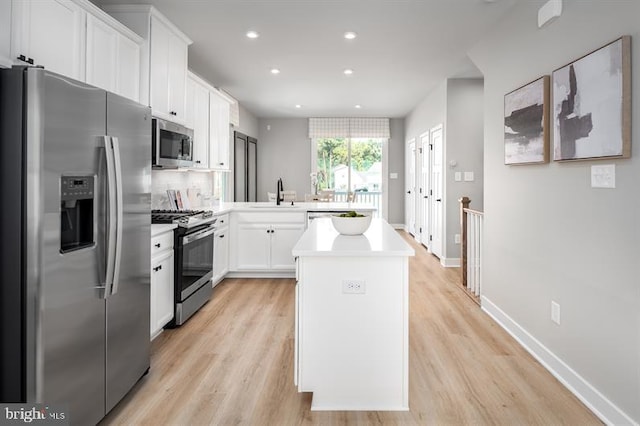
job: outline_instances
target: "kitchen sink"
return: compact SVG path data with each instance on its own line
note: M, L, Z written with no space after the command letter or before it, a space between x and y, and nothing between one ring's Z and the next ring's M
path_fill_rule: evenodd
M280 208L299 208L302 206L296 205L292 205L289 203L284 203L280 205L273 204L269 203L270 204L254 204L247 206L251 208L256 208L260 209L261 208L265 209Z

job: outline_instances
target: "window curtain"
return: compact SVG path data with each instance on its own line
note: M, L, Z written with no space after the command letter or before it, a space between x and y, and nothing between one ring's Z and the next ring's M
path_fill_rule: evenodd
M390 139L389 118L309 118L309 139L326 138L383 138Z

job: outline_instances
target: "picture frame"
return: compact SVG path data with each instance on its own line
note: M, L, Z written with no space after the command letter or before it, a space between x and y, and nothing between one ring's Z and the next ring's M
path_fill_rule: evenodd
M550 132L549 125L550 77L545 75L512 91L504 96L504 143L505 165L537 164L549 162L549 138Z
M631 154L631 36L623 36L594 51L552 72L553 88L553 105L554 139L553 161L571 161L618 158L629 158Z

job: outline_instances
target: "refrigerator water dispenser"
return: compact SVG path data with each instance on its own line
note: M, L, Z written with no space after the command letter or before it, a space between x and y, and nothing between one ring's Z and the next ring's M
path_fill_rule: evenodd
M60 252L65 253L77 250L94 245L94 176L62 176L60 188L61 211L60 218Z

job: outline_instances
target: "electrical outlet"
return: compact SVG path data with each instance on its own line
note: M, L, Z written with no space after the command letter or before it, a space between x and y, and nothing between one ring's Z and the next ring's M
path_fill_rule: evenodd
M454 240L455 244L460 244L461 242L461 238L460 234L455 234L454 236Z
M551 301L551 320L558 325L560 325L560 306L557 302L553 301Z
M595 165L591 166L591 188L615 188L615 164L611 164L609 165Z
M361 280L342 280L342 292L345 294L366 294L366 285L365 281Z

